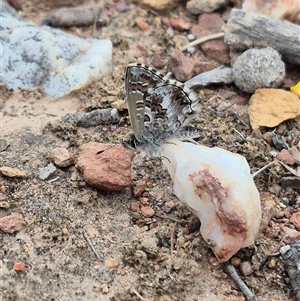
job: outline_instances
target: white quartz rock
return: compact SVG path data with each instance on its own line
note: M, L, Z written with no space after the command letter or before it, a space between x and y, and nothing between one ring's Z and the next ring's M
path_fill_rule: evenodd
M219 148L210 148L203 146L176 140L166 143L162 151L163 163L167 168L171 176L174 183L173 188L177 197L187 205L200 220L201 224L200 231L204 239L212 249L219 262L225 262L231 257L240 249L252 245L259 230L261 218L261 212L260 197L251 175L249 165L244 157Z
M58 98L71 92L85 87L92 82L100 79L109 74L112 69L112 45L111 40L85 39L65 33L63 31L44 26L40 27L32 23L19 19L9 11L0 11L1 23L1 39L0 46L3 48L0 54L1 70L0 80L10 89L17 89L15 88L27 89L38 87L51 96Z

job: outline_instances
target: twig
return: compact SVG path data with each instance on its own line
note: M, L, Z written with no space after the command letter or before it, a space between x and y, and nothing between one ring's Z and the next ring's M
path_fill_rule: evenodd
M174 281L174 279L171 274L169 269L167 269L169 277Z
M168 219L175 222L180 223L181 223L181 221L175 218L163 215L157 214L156 212L155 216L160 217L158 218Z
M273 161L271 162L265 166L261 168L252 174L252 176L253 178L266 169L275 163L277 161Z
M47 183L51 183L56 181L61 177L58 177L54 178L50 180L47 181Z
M232 129L238 134L239 134L242 139L245 140L245 137L242 135L243 134L239 132L239 131L234 128Z
M100 260L101 260L101 259L94 247L86 232L84 231L83 230L83 235L88 244L94 253L97 259Z
M104 239L105 239L111 243L116 244L121 244L125 242L118 242L114 241L109 238L105 237Z
M224 36L224 33L222 32L215 34L200 38L195 40L188 44L184 46L180 47L179 48L180 51L183 51L189 48L190 47L195 46L202 43L206 42L210 40L216 39Z
M257 301L257 299L256 297L250 290L240 277L232 264L226 264L224 268L225 270L231 277L235 282L242 292L248 301Z
M141 300L145 301L149 301L149 300L143 297L133 288L132 287L132 290Z
M170 244L171 253L174 249L175 241L175 234L177 226L177 222L174 223L171 233Z

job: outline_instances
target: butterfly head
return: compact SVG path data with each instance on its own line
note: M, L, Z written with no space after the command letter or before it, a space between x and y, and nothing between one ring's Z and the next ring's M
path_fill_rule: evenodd
M138 140L136 138L134 134L131 134L128 139L122 141L122 145L126 148L133 150L137 149L140 144Z
M160 154L162 145L160 145L144 137L140 140L137 139L134 134L131 134L128 139L122 141L122 145L126 148L131 150L135 150L145 152L151 157L160 157Z

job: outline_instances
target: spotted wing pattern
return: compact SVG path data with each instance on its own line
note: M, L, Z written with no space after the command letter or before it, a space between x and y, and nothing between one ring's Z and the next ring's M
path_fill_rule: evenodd
M144 144L151 143L158 146L173 136L178 136L184 133L183 128L189 121L192 115L196 110L198 103L198 99L197 94L182 83L175 80L168 79L167 77L159 73L150 67L142 64L131 64L127 67L125 80L126 98L132 127L136 140L137 144Z

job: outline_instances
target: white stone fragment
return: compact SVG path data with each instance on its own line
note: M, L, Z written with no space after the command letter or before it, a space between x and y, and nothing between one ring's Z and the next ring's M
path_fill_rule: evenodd
M219 148L211 148L177 140L173 140L165 145L162 151L163 163L167 168L174 182L173 189L176 196L188 206L196 216L200 219L201 225L200 231L204 239L212 249L219 262L225 262L236 253L239 249L249 246L254 243L255 236L258 234L261 218L261 212L260 197L250 172L249 165L244 157Z
M81 88L106 75L111 71L112 63L112 45L110 40L84 39L68 34L60 30L47 27L39 27L32 23L21 20L18 20L7 12L1 15L2 20L1 41L2 51L0 55L0 59L2 63L2 69L1 80L8 88L13 89L19 88L26 89L38 87L51 96L57 98Z

